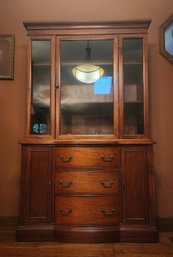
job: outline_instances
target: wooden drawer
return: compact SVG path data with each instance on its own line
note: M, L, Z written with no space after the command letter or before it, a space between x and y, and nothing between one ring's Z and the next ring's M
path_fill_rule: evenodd
M118 172L109 172L83 171L57 171L55 175L55 193L118 193L119 189L118 174Z
M85 196L87 197L79 196L57 196L55 200L55 214L56 224L61 225L118 225L119 223L119 196L103 196L91 197Z
M84 167L82 166L89 167L108 167L119 168L120 166L120 149L117 147L57 147L56 150L56 154L55 158L56 162L56 168L63 167Z

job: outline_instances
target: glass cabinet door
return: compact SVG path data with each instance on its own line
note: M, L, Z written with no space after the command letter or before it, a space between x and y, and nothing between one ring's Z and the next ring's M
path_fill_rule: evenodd
M122 43L123 53L123 93L124 97L123 116L124 114L123 121L124 125L123 130L123 135L140 135L144 134L144 86L143 63L143 38L124 38Z
M54 137L54 125L50 125L55 123L55 101L54 97L55 91L50 89L55 85L54 78L56 75L60 90L57 90L56 108L58 136L77 135L97 135L115 137L119 126L122 137L144 137L146 128L146 104L146 100L145 72L146 72L144 50L144 37L120 37L122 45L122 54L119 55L121 64L118 71L117 37L110 39L93 39L89 40L85 39L79 40L57 38L57 43L56 48L57 50L56 67L55 71L55 42L50 39L31 39L31 84L30 97L28 133L33 136L35 135L47 137ZM120 84L120 94L118 97L118 92L117 81L122 81ZM95 69L92 74L90 67ZM81 73L82 68L85 68L85 72ZM120 120L118 116L120 112Z
M30 122L30 134L32 135L36 134L37 135L45 135L50 134L50 86L51 82L50 57L50 51L51 45L50 40L32 40L31 49L31 78L32 76L31 83L31 94L30 99L31 97Z
M60 135L109 135L114 133L114 124L113 111L114 107L113 72L113 40L89 40L62 40L60 44L60 119ZM89 65L93 65L100 73L94 75L98 76L94 82L93 74L90 74L91 70ZM84 68L86 70L84 74L80 70ZM80 81L80 75L83 76Z

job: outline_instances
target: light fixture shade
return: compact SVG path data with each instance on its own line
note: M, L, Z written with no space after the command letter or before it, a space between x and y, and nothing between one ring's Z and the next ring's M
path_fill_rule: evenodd
M104 70L99 66L98 66L91 64L83 64L78 66L77 66L72 69L72 72L75 77L80 81L86 83L92 83L99 79L103 76L104 72Z

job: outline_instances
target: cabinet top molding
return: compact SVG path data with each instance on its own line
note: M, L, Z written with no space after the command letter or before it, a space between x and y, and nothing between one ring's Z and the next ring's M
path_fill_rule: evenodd
M123 32L123 28L127 32L131 33L131 29L133 31L137 29L139 32L147 32L148 29L151 23L151 19L146 19L148 20L141 20L109 21L57 21L24 21L23 23L29 35L35 34L35 32L40 33L44 31L44 34L53 34L57 34L57 32L62 35L64 34L68 34L69 29L70 30L77 31L81 31L82 30L84 34L91 30L97 30L101 31L104 30L108 30L109 33L114 32L118 33L120 29Z

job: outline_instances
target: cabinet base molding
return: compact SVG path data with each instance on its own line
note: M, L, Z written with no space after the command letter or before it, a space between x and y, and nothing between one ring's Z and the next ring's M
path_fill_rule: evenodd
M16 241L25 242L27 241L28 242L38 241L41 242L49 241L53 241L54 233L54 227L51 223L51 225L30 225L20 226L17 228L16 235Z
M65 243L104 243L123 242L156 243L159 239L159 235L156 227L152 226L132 226L128 225L114 226L102 226L98 227L94 226L77 226L79 227L67 226L54 225L31 225L19 226L16 233L16 241L24 242L28 241L29 242L36 241L40 242L49 241L55 241Z
M108 226L96 227L92 226L92 227L87 226L79 227L59 226L55 226L55 240L59 242L78 243L106 243L117 242L119 241L120 233L119 227L115 226L107 227Z
M157 243L159 240L159 234L157 228L154 226L147 225L145 226L135 226L125 225L121 225L120 230L120 241L123 242L130 242L147 243Z

